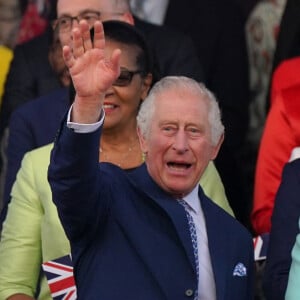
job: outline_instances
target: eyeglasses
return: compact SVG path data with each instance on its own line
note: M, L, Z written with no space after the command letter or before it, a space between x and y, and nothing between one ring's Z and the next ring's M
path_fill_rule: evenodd
M134 75L138 74L142 74L144 72L140 70L132 71L129 70L124 68L121 68L121 71L119 76L115 81L113 84L113 86L117 86L124 87L130 85Z
M113 16L121 15L124 13L118 12L107 12L89 11L85 11L77 16L71 17L73 16L63 16L57 19L53 22L53 28L58 29L59 32L64 33L70 32L72 28L73 22L75 19L78 23L82 20L86 20L89 26L92 27L97 20L105 19L104 18L104 16L108 16L112 17Z

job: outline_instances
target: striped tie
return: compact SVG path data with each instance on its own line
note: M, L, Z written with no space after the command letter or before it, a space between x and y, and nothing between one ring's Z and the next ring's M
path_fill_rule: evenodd
M193 250L195 261L197 276L197 283L199 280L199 268L198 251L198 247L196 229L195 224L193 219L189 211L187 203L182 199L178 199L178 202L184 207L186 214L188 222L191 239L193 248ZM197 300L198 298L198 288L195 292L195 295L194 300Z

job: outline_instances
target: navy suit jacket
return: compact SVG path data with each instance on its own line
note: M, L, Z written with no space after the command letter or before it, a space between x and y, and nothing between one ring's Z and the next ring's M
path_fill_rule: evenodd
M26 102L46 94L61 87L58 79L51 67L48 60L48 53L52 38L52 30L50 26L45 32L45 33L25 43L18 45L14 50L14 55L6 81L5 88L0 113L0 137L2 137L4 129L8 126L9 120L12 113L15 109Z
M98 148L101 130L87 134L77 134L63 126L51 155L48 178L61 221L71 244L74 271L78 292L78 299L100 299L104 300L125 299L157 300L162 299L178 300L187 298L188 290L194 291L197 287L196 270L189 230L184 208L153 181L144 165L130 172L126 172L116 166L106 163L98 163ZM215 280L218 300L232 300L253 299L253 245L251 236L246 229L204 195L199 187L199 195L206 222L209 248ZM247 269L247 276L241 277L233 276L233 270L240 261Z
M4 203L0 217L1 225L5 218L7 210L7 206L10 200L10 192L25 153L34 149L53 142L56 134L60 125L61 121L69 106L68 88L63 88L31 101L21 106L12 114L9 126L9 131L8 144L6 152L7 160L7 168L5 178L5 182L3 203Z
M282 180L278 191L276 195L274 208L272 218L272 223L264 277L264 289L267 299L278 300L283 300L287 286L289 271L292 262L291 253L293 247L299 230L298 224L300 213L300 201L299 197L300 193L300 158L287 164L284 168L282 176Z

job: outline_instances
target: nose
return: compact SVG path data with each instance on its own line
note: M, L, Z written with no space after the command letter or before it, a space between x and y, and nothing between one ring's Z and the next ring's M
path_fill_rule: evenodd
M79 25L79 20L78 16L74 16L76 17L72 17L71 20L71 30L73 30L73 29L78 27Z
M188 151L189 147L188 138L186 132L183 130L178 130L175 136L174 137L173 149L178 153L184 153Z

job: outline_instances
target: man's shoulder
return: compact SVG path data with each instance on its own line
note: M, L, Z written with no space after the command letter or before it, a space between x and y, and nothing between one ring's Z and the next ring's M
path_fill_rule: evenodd
M48 49L51 42L51 32L50 30L46 30L45 32L38 36L28 41L23 43L16 46L14 50L15 54L21 53L21 52L29 54L37 53L41 54L42 53L48 53Z
M242 237L251 241L252 241L251 235L248 229L245 227L237 220L223 209L221 208L202 192L200 190L200 196L202 208L206 219L206 223L213 226L217 226L224 234L228 233L228 237L232 237L236 238L238 236Z

